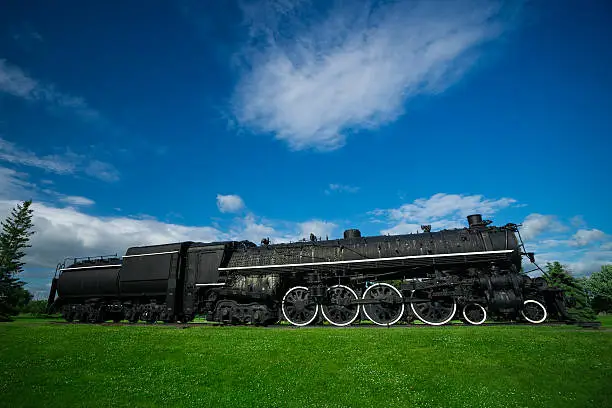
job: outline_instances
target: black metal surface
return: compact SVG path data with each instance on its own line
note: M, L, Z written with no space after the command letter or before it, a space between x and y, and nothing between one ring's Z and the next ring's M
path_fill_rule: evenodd
M226 267L247 267L268 265L301 264L305 267L310 263L315 263L360 260L378 260L384 258L395 258L409 256L416 257L420 256L476 253L511 249L517 252L505 257L520 265L520 256L517 239L512 232L502 227L491 227L486 230L464 229L447 230L435 232L388 236L378 236L314 242L302 242L254 247L234 253ZM407 262L398 261L394 264L401 266L418 260ZM367 267L377 268L376 261L372 261ZM488 262L487 256L485 253L479 261ZM429 260L423 260L428 264Z
M48 300L61 308L66 320L95 322L128 320L132 322L144 321L189 322L198 314L222 323L264 325L286 320L297 326L318 324L325 320L336 326L348 326L365 318L379 325L392 325L417 319L431 325L441 325L460 318L479 325L486 317L500 321L553 319L567 321L563 291L549 287L540 279L532 279L519 273L522 255L526 254L515 224L496 227L476 213L468 217L468 228L431 232L430 226L424 225L422 233L387 236L364 237L355 229L345 231L343 240L321 240L312 233L309 240L271 245L265 238L259 247L249 241L207 242L189 242L129 248L122 259L85 259L62 271L57 280L58 298Z
M481 214L474 214L472 215L468 215L467 218L469 227L473 227L481 225L483 221L482 218Z
M108 297L117 298L119 294L118 281L120 266L110 266L105 263L93 263L86 265L69 266L70 268L63 270L57 279L57 292L60 298L79 298L83 299L90 298L101 298Z
M348 229L344 231L343 235L344 239L350 239L359 238L361 237L361 233L359 229Z

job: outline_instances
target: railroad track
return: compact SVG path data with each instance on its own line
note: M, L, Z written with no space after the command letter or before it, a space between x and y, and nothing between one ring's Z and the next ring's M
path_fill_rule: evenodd
M325 328L338 330L347 329L376 328L374 329L412 329L438 327L491 327L510 326L527 327L544 326L548 327L557 326L574 326L582 328L590 328L599 329L601 326L601 322L546 322L538 324L534 324L518 322L496 322L494 323L484 323L479 325L475 325L464 323L449 323L442 326L433 326L426 324L396 324L388 326L382 326L374 324L357 324L341 327L330 325L319 324L302 327L284 324L279 324L264 326L254 326L269 329L281 329L296 330L308 328ZM133 323L121 322L117 323L107 322L102 323L74 322L51 322L52 324L63 325L117 326L183 328L181 329L200 327L253 327L246 325L234 325L211 322L171 323L149 323L143 322Z

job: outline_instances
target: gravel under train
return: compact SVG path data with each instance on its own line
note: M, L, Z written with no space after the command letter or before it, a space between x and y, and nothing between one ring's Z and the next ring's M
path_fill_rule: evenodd
M533 253L526 253L516 223L497 227L476 214L467 217L469 227L432 232L429 225L422 225L422 233L363 237L358 229L345 230L343 239L319 239L311 233L310 239L292 243L272 244L264 238L259 246L249 241L187 242L129 248L124 256L73 259L71 264L58 266L49 297L49 305L62 313L66 321L97 322L108 321L189 322L199 315L220 323L268 325L286 321L297 327L326 322L335 326L345 326L366 321L385 326L417 320L430 325L443 325L457 318L468 324L479 325L489 319L500 321L523 321L536 324L548 319L568 320L563 291L548 286L544 278L531 278L521 272L521 257L526 256L534 263Z

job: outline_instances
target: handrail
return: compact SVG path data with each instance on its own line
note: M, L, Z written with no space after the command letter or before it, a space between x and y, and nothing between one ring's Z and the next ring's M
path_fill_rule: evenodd
M102 261L114 259L118 259L119 258L117 253L114 254L97 256L81 257L68 257L64 258L62 265L63 265L62 268L64 268L68 260L72 260L72 263L69 265L77 264L75 263L87 261L89 262Z

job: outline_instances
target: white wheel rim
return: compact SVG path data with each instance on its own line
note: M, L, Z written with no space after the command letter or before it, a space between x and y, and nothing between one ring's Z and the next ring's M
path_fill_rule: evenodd
M472 303L464 306L462 312L464 319L469 323L473 325L479 325L485 322L487 317L487 313L484 307L477 303ZM477 322L471 320L467 317L466 312L466 308L471 305L475 305L479 307L484 313L484 316L482 320Z
M421 317L417 311L416 310L413 303L410 304L411 308L411 309L417 318L423 322L429 325L437 326L446 324L447 323L452 320L452 319L455 315L457 307L456 302L453 302L452 312L450 314L448 318L443 321L439 322L431 322Z
M367 309L364 304L363 310L367 318L374 323L381 326L393 325L399 321L403 315L405 310L405 306L402 302L401 307L401 311L396 319L388 323L381 323L371 318L367 311ZM367 288L362 297L362 299L366 299L367 293L373 288L377 286L386 286L390 288L396 292L400 298L403 298L400 291L392 285L385 283L377 283Z
M316 304L315 312L312 318L306 322L304 323L298 323L294 322L288 318L286 313L285 310L285 300L288 294L292 291L296 289L301 289L305 290L309 292L308 288L303 286L295 286L297 287L290 288L286 293L283 298L282 303L282 307L281 307L283 315L286 320L293 325L301 327L305 326L313 322L316 318L318 314L319 310L319 306L320 305Z
M350 321L343 323L336 323L334 322L326 315L324 306L320 308L324 317L330 324L341 327L346 326L351 324L356 320L359 315L360 308L358 304L356 313ZM344 285L335 285L331 287L326 290L328 291L335 288L342 288L346 289L353 295L355 300L359 299L358 298L357 294L349 287Z
M547 313L546 309L543 304L535 300L525 300L524 305L528 303L534 303L540 307L544 312L544 315L542 319L538 320L533 320L529 318L524 314L523 310L520 311L521 315L529 322L534 324L538 324L543 322L545 321L547 317Z

